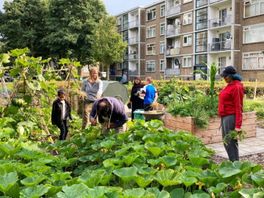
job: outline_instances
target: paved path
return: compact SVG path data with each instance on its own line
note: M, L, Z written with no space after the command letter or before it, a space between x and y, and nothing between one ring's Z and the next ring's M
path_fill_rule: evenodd
M247 138L239 142L239 156L243 156L261 153L264 153L264 129L262 128L257 128L257 133L255 138ZM205 145L208 147L216 151L216 155L226 158L228 158L227 154L223 145L223 143L213 143L215 144L211 144Z

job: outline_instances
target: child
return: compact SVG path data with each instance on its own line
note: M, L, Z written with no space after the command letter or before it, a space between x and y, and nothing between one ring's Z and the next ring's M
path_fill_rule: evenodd
M68 120L71 119L72 119L71 114L71 108L69 103L65 98L65 94L64 90L60 89L57 93L58 97L53 103L52 108L52 114L51 118L52 120L52 124L57 126L60 130L61 132L59 138L59 140L65 140L67 136L69 124L68 125Z

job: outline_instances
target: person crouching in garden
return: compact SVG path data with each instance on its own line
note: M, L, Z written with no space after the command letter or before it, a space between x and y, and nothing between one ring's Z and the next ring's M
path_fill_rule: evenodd
M111 97L103 97L103 98L96 100L93 105L92 110L90 114L90 122L94 127L97 123L97 119L102 126L103 128L103 133L108 133L109 129L113 129L117 131L118 132L122 132L124 129L124 124L127 122L128 118L125 111L125 107L122 101L118 100L117 98Z
M241 82L242 78L241 77L233 66L228 66L224 68L224 69L221 75L224 79L227 84L227 86L220 92L219 97L218 112L221 118L222 136L224 140L224 146L228 155L230 161L239 161L238 141L236 138L232 138L231 132L234 131L238 134L241 133L243 102L244 90L243 85Z
M67 101L65 95L66 97L65 91L61 89L62 90L58 90L57 94L58 98L53 102L52 109L52 113L51 117L52 121L52 124L57 126L60 130L60 133L59 140L65 140L67 136L68 132L69 123L69 119L72 119L71 114L71 107L69 102Z

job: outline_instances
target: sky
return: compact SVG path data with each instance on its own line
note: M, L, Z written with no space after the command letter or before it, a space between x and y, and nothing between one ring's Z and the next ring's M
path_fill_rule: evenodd
M157 1L158 0L102 0L105 2L106 8L109 14L114 15L116 15L120 13L131 9L138 6L145 6L153 3ZM0 0L0 9L2 10L4 0Z

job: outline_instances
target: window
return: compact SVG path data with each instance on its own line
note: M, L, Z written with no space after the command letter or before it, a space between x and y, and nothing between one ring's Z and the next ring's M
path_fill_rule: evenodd
M227 58L225 57L219 57L218 60L218 72L220 75L227 64Z
M160 71L164 71L165 69L165 61L166 60L162 59L160 61Z
M200 30L205 29L207 28L208 20L208 12L207 8L202 9L198 10L196 12L196 30Z
M262 0L249 0L244 2L244 17L247 18L245 17L250 17L259 15L264 14L264 1Z
M183 15L183 25L193 24L192 23L192 12L184 14Z
M196 33L195 46L196 49L194 50L197 52L206 52L207 50L207 32L198 32L200 33Z
M156 19L156 8L152 8L152 9L147 10L147 18L148 22L150 20Z
M185 56L187 57L183 57L182 61L182 65L183 69L185 67L192 67L192 57L190 56Z
M160 43L160 54L164 54L165 50L165 43L166 42L162 41Z
M160 8L160 17L164 17L165 15L165 5L161 5Z
M264 33L263 35L264 29L264 24L257 24L259 25L254 25L246 27L243 28L243 43L249 43L260 42L264 42Z
M154 26L150 26L152 27L148 27L147 30L147 38L155 37L156 35L156 27Z
M160 35L164 35L165 33L165 23L161 23L163 24L160 24Z
M155 55L156 53L155 48L155 44L147 44L147 53L145 54L150 55Z
M208 0L196 0L196 6L197 8L203 6L207 5L208 4Z
M192 45L192 35L185 35L183 38L183 46L188 46Z
M250 52L248 53L243 53L243 62L242 69L245 70L263 70L264 68L264 53L262 52Z
M180 0L173 0L173 6L179 6L181 4Z
M146 61L146 72L155 72L156 70L156 64L155 60L151 60L153 61Z
M192 2L192 0L183 0L183 3L187 3Z

